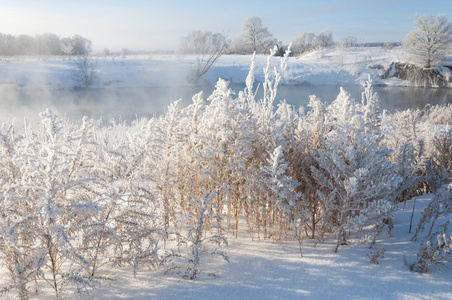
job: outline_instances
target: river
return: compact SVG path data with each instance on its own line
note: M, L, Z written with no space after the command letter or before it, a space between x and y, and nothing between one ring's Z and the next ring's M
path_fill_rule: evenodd
M182 103L186 107L191 101L191 96L203 90L205 99L210 95L214 88L213 86L185 86L179 87L114 88L96 89L31 90L0 90L0 123L8 123L14 121L14 125L23 123L24 117L30 122L39 122L39 113L50 107L61 116L74 120L79 120L85 115L92 118L108 120L112 118L119 120L128 121L142 117L150 117L163 113L168 104L180 98L184 99ZM381 102L381 108L390 112L415 108L422 108L428 104L434 105L439 104L452 103L452 89L436 88L389 87L375 86L374 91L378 92ZM277 102L284 99L290 104L296 107L305 106L309 103L309 95L317 95L323 102L330 103L336 98L340 90L340 86L316 85L287 85L278 87ZM345 88L357 102L361 101L361 95L363 88L359 86L345 86ZM244 84L232 84L231 89L237 92L244 89ZM262 87L258 92L257 98L262 97Z

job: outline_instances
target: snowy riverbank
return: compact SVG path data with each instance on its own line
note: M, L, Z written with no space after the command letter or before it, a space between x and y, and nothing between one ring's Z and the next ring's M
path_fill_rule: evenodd
M383 71L381 67L387 69L392 62L404 61L403 49L381 50L377 48L351 50L323 50L310 53L300 57L290 57L286 71L283 76L281 84L288 85L306 84L315 85L335 85L340 86L361 85L367 80L369 74L375 85L406 86L412 85L405 81L393 78L384 80L379 78ZM155 86L183 86L190 85L186 79L192 68L196 57L190 56L166 55L139 55L141 56L113 57L93 57L92 61L97 62L92 88L150 87ZM74 63L67 58L57 57L49 58L39 57L2 57L0 61L0 89L68 89L81 85L73 77ZM197 83L214 85L219 77L234 83L244 83L251 63L251 56L224 55L217 62ZM257 82L263 82L263 68L266 64L268 58L264 55L257 55L256 60L255 78ZM278 66L280 62L279 57L273 57L272 62L273 66Z

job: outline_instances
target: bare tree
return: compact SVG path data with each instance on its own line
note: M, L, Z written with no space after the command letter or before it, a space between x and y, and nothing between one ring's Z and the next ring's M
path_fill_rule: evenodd
M307 32L301 32L293 39L292 44L292 50L295 55L299 55L302 54L307 51L307 47L306 40Z
M35 49L36 43L35 38L32 37L27 35L20 35L16 37L15 48L15 54L22 55L32 55L36 53Z
M9 56L10 55L14 55L14 51L15 37L10 34L4 34L0 33L0 54Z
M332 32L327 29L322 31L321 31L316 38L315 45L316 43L316 48L320 49L324 49L332 47L334 43L333 38Z
M356 46L358 41L356 37L352 36L346 36L341 39L341 45L345 48L352 48Z
M383 45L383 49L388 50L390 50L394 48L394 43L392 42L385 42Z
M111 56L112 53L111 52L109 48L104 48L103 52L105 57Z
M121 51L121 56L123 59L127 57L126 56L130 54L131 51L127 48L122 48Z
M312 32L301 32L293 39L292 44L291 51L296 55L300 55L306 52L308 52L312 50L314 46L314 41L316 38L315 34Z
M193 31L181 39L180 50L183 54L191 54L196 56L195 67L192 74L188 75L191 82L195 82L206 73L225 52L228 45L226 38L220 33L214 33L206 31Z
M60 38L58 35L51 33L45 33L36 36L36 41L37 45L36 46L38 54L43 55L59 55L63 54L60 44Z
M86 87L91 86L93 79L94 74L97 69L97 61L93 61L93 60L89 58L88 54L79 55L72 60L74 64L72 71L72 77L77 81Z
M94 61L89 57L92 51L92 42L89 40L79 35L75 35L74 37L70 38L65 38L61 39L60 44L62 50L66 55L71 56L76 56L72 60L74 65L72 69L72 77L78 82L84 86L87 87L91 86L94 74L97 68L97 61Z
M228 47L227 52L229 54L235 54L244 55L248 53L248 52L245 46L244 48L245 43L244 38L241 36L243 35L238 35L234 37L233 37Z
M414 63L423 67L428 68L435 65L440 64L450 49L452 42L452 23L448 21L445 15L431 16L423 16L417 15L414 21L415 29L408 34L405 39L403 45L408 54L408 58Z

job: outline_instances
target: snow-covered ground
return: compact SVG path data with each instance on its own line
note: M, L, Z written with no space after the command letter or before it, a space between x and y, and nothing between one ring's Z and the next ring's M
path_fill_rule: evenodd
M404 265L403 255L410 264L415 260L421 236L418 241L411 241L423 209L431 199L431 194L416 199L412 233L408 234L413 205L413 200L399 206L394 218L394 228L389 236L386 227L372 250L368 248L368 244L344 246L334 253L335 244L330 238L323 244L314 245L312 240L303 240L303 255L301 259L297 241L293 241L272 243L270 240L252 241L244 231L239 232L238 238L228 235L229 246L224 248L229 257L230 263L216 257L205 257L201 262L201 274L193 281L182 278L185 266L183 262L167 265L155 271L142 270L134 277L132 269L112 267L104 274L111 279L83 296L82 299L433 299L452 299L452 271L444 268L439 271L432 265L430 273L422 274L411 272L408 266ZM369 257L375 249L383 246L385 250L384 257L379 260L379 264L371 263ZM31 295L31 299L43 299L54 297L51 289L42 289L39 294Z
M412 233L408 234L413 204L413 200L401 205L394 219L394 227L390 236L385 228L373 249L369 249L367 244L363 246L343 246L334 254L334 242L330 240L317 246L310 240L303 240L303 257L301 259L297 241L271 243L271 241L252 241L244 231L237 237L228 236L229 246L224 249L229 256L230 264L217 257L207 258L201 262L202 275L193 281L183 279L178 272L183 274L184 268L168 271L166 267L153 272L141 271L135 279L130 269L109 269L110 275L116 280L110 285L106 283L90 293L85 299L314 299L452 299L452 271L445 269L438 271L432 265L432 271L427 274L413 273L403 262L403 255L410 264L414 261L419 247L419 241L413 242L411 238L419 220L421 211L431 199L431 194L416 199ZM368 256L377 248L382 246L385 250L384 257L379 260L379 264L372 264Z
M391 50L381 50L377 48L367 48L356 50L323 50L310 53L300 57L290 57L288 67L281 82L283 84L342 85L362 85L371 76L374 84L397 85L406 85L407 83L397 79L381 80L378 76L383 71L368 67L379 65L387 68L391 62L403 61L404 57L403 50L399 49ZM192 68L195 57L178 55L140 55L142 56L114 57L93 57L92 60L98 62L92 88L168 86L180 86L189 85L187 78ZM72 75L74 63L65 57L36 58L18 57L2 57L0 61L0 89L54 89L71 88L80 84L75 81ZM244 83L249 70L251 58L249 55L223 55L217 62L201 79L199 83L215 84L220 77L234 83ZM266 64L267 59L266 55L257 55L256 60L256 81L263 82L263 68ZM276 67L279 63L279 59L275 56L271 61Z

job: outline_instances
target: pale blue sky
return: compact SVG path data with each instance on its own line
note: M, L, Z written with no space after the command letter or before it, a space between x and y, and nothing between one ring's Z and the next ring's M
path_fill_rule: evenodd
M94 48L99 50L106 48L117 50L124 48L147 50L160 49L176 49L181 36L193 30L205 30L222 33L231 38L239 34L242 21L249 16L261 17L263 23L274 36L285 44L289 43L300 31L312 31L316 33L328 28L336 41L345 36L350 35L357 37L359 42L373 42L402 41L408 32L413 29L413 19L416 14L427 15L446 14L450 21L452 17L452 0L315 0L311 1L301 0L297 1L293 0L252 1L240 0L209 1L205 0L99 0L80 0L76 1L54 0L31 1L27 0L0 0L0 32L12 34L27 34L31 35L49 32L55 33L63 37L79 34L92 40Z

